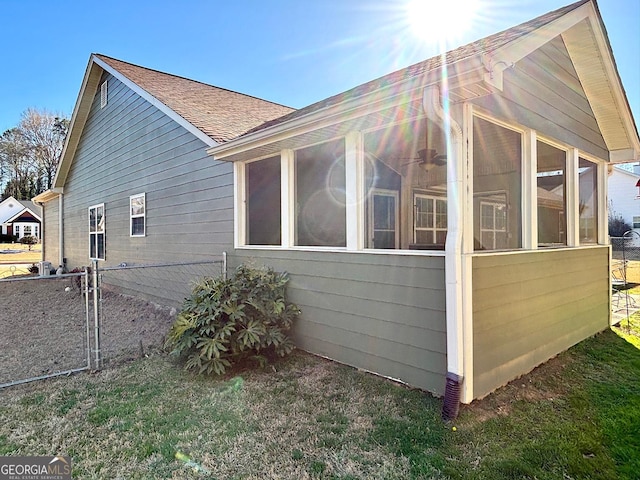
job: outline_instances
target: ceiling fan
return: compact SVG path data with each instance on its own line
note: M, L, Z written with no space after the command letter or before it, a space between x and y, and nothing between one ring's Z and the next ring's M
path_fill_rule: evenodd
M438 154L435 149L429 149L425 148L417 151L417 158L412 158L410 162L407 162L401 165L404 166L416 163L425 170L428 171L437 166L442 166L446 164L447 157L446 154Z

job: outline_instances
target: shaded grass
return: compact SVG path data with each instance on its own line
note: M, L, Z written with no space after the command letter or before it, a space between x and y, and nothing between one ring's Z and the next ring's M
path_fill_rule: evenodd
M61 452L72 456L75 478L217 478L428 479L580 479L636 479L640 468L640 350L620 336L638 342L640 314L630 320L630 332L608 331L586 341L484 399L463 407L455 424L441 421L442 400L353 369L299 352L261 371L237 371L223 379L197 378L183 372L162 353L95 375L78 375L0 391L0 455L47 455ZM174 456L181 452L202 469L199 473Z

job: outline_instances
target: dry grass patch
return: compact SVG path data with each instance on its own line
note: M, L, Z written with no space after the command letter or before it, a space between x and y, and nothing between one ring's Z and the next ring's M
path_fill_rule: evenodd
M395 405L397 385L297 351L293 356L262 371L240 371L223 379L199 378L183 373L165 354L155 354L146 359L93 375L78 375L0 391L0 454L23 455L47 454L53 451L71 455L74 465L74 478L289 478L293 479L316 478L409 478L411 465L407 458L390 454L385 445L369 441L381 409ZM174 457L177 452L183 453L203 469L199 474Z
M441 422L441 400L363 372L299 352L260 371L238 369L224 378L199 378L183 372L173 360L161 353L93 375L79 375L0 391L0 455L71 455L74 466L74 478L179 479L213 478L222 479L465 479L629 479L636 478L640 467L638 432L640 428L640 317L633 318L624 339L610 330L585 341L485 399L463 408L455 424Z
M41 244L33 245L31 250L29 250L27 245L19 244L0 243L0 252L5 251L9 251L12 253L0 253L0 263L39 263L42 259L42 251Z

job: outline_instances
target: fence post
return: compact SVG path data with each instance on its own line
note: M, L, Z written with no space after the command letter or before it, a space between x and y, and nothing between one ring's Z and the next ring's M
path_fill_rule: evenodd
M90 329L89 306L89 293L91 292L90 285L90 276L89 278L90 268L84 268L84 274L81 278L84 284L82 287L84 295L85 303L85 316L86 338L86 342L87 368L91 368L91 333Z
M100 320L99 315L99 289L98 260L92 260L93 293L94 326L95 366L95 370L100 370L102 366L101 350L100 329L99 324Z

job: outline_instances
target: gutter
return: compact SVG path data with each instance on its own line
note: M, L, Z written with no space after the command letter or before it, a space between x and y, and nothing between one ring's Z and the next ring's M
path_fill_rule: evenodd
M464 189L463 168L463 132L461 126L450 117L447 92L447 81L442 84L445 107L440 103L440 86L432 86L425 88L423 98L423 107L426 117L435 123L444 125L447 150L447 224L448 228L445 249L445 280L446 302L447 369L445 393L442 416L447 420L457 418L462 391L462 385L465 380L464 361L464 327L462 253L463 214L462 210Z
M435 69L385 87L374 90L360 97L344 101L340 103L316 110L297 118L245 135L208 149L207 154L218 160L267 144L273 143L290 137L355 118L365 113L369 114L387 108L395 103L389 101L395 98L398 104L406 102L409 97L409 92L415 92L418 99L421 95L421 91L426 85L435 86L441 82L443 65ZM480 56L473 56L445 66L457 73L449 79L450 87L456 87L478 82L483 80L486 69ZM362 108L366 108L366 112L361 112ZM455 84L452 79L456 80Z

